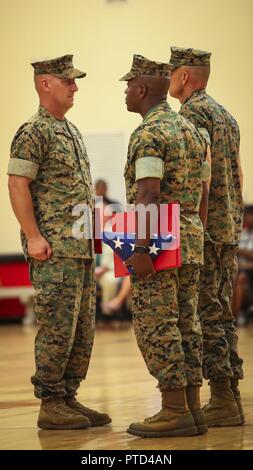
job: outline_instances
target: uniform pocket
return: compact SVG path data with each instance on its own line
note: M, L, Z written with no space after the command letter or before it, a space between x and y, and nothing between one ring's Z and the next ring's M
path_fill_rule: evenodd
M30 271L31 280L36 283L43 283L44 285L48 283L58 284L63 282L63 270L58 271L49 269L46 267L45 269L41 268L38 269L34 268Z
M75 157L76 150L74 145L73 143L73 139L68 135L70 134L62 132L56 131L55 132L55 140L54 145L53 156L54 160L60 163L60 165L61 163L63 170L65 165L74 169L76 168Z
M169 305L170 296L170 292L166 289L165 288L163 289L151 289L150 296L150 302L153 307L159 306L162 305Z
M132 299L133 309L135 313L136 313L149 309L151 305L150 289L148 284L140 280L135 280L132 284Z
M60 303L62 302L63 290L63 268L60 263L53 263L50 261L43 262L32 262L30 268L30 277L35 289L34 302L34 312L38 323L48 326L58 326L60 321Z
M162 278L162 272L155 275L147 281L138 280L134 279L132 291L133 308L136 313L140 312L139 313L147 311L153 312L155 314L161 311L161 307L164 307L163 311L166 312L168 307L172 302L176 294L176 285L172 284L169 281L168 283ZM168 274L163 276L168 278Z

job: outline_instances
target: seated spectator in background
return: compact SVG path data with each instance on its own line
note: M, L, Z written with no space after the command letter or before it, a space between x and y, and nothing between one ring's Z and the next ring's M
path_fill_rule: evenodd
M103 197L103 202L105 206L109 205L113 205L112 211L117 212L121 212L123 211L123 207L121 203L117 201L109 199L107 195L108 187L108 186L105 180L101 179L98 179L95 183L95 195L98 196Z
M113 250L106 244L102 243L102 253L96 255L96 266L95 271L97 288L96 309L96 316L97 324L104 323L109 321L111 323L125 320L129 322L131 318L130 310L126 303L127 298L130 290L130 280L125 278L115 278L114 269L114 257ZM100 216L101 220L100 224L104 231L112 231L111 223L112 215L106 215L106 207L109 205L104 201L100 207Z
M120 288L113 299L106 303L105 306L106 311L112 314L117 312L116 318L120 319L128 323L131 319L131 291L130 276L125 276L120 284Z
M238 268L239 266L238 275L235 283L232 303L233 314L237 320L238 325L243 325L253 318L252 310L253 312L253 205L245 206L244 213L244 227L242 232L241 239L237 255L238 257ZM247 310L250 304L251 308Z
M119 286L120 278L115 278L114 271L114 261L113 252L111 248L107 245L103 243L102 246L102 254L98 255L96 265L95 271L96 277L96 281L99 285L101 289L101 307L102 313L107 314L108 312L107 304L115 297Z
M131 289L130 282L130 277L119 278L115 278L114 273L114 257L112 249L107 245L103 243L103 254L97 255L96 268L95 270L97 287L97 302L96 315L97 325L100 326L109 325L114 328L124 328L130 324L131 318L131 304L130 293Z

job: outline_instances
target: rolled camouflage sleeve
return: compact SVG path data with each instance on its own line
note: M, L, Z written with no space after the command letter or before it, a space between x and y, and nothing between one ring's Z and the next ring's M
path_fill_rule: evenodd
M163 159L164 151L164 144L161 138L148 131L144 130L138 136L134 151L135 163L135 180L137 181L141 179L150 177L162 179L164 174L164 163Z
M36 180L40 165L42 163L45 151L44 146L44 139L38 130L32 128L23 129L19 130L12 141L10 157L7 173L9 175L23 176L28 178L32 180Z

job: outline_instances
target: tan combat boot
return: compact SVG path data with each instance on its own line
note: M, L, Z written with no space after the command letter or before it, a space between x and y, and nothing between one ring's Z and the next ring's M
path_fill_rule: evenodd
M74 398L76 397L66 397L65 400L66 405L73 410L84 416L86 416L89 420L91 424L91 426L100 426L111 423L111 419L108 414L104 413L101 413L92 409L86 407L80 403Z
M162 397L162 410L153 416L144 420L144 422L134 423L131 424L127 431L130 434L142 437L158 437L177 436L179 437L196 435L197 432L192 415L187 405L185 392L185 388L177 390L171 390L161 391Z
M238 386L239 380L237 379L230 379L231 387L234 397L236 401L240 417L241 421L241 425L245 423L245 418L242 405L240 391Z
M187 386L186 391L187 404L192 414L198 433L199 434L203 434L207 432L208 432L208 427L205 421L205 417L203 411L201 410L200 397L200 387L198 386Z
M82 429L90 427L90 422L88 418L74 411L67 407L65 402L63 398L57 397L43 400L42 401L38 421L38 427L45 429L62 429L60 430L69 429Z
M203 407L203 410L208 427L221 426L233 426L240 425L241 421L236 401L232 392L229 378L218 380L211 380L210 383L211 397L208 404Z

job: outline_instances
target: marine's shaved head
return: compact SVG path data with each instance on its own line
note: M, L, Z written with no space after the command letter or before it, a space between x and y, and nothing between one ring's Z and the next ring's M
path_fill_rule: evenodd
M205 88L207 84L209 78L210 72L210 65L206 66L182 66L181 69L186 72L188 72L190 76L190 80L197 86L200 85L200 86Z
M126 101L128 110L134 112L139 112L143 117L149 109L165 101L166 101L170 82L169 78L160 77L154 76L141 75L129 80L127 88L125 91L126 95Z
M140 84L144 84L146 86L147 90L147 94L149 95L150 99L156 99L160 101L162 100L166 100L168 92L169 86L169 80L168 78L141 76L137 78L138 79Z
M184 65L179 67L172 70L169 91L171 96L178 99L182 103L190 96L196 91L202 89L206 89L210 73L210 65L198 66L192 66Z
M141 82L147 87L149 95L155 97L160 98L164 97L164 99L166 99L168 92L170 83L169 78L153 77L140 77Z
M35 88L39 96L41 96L44 92L45 84L47 87L47 85L51 83L51 82L54 77L52 75L46 74L42 74L44 75L34 75L34 78Z

